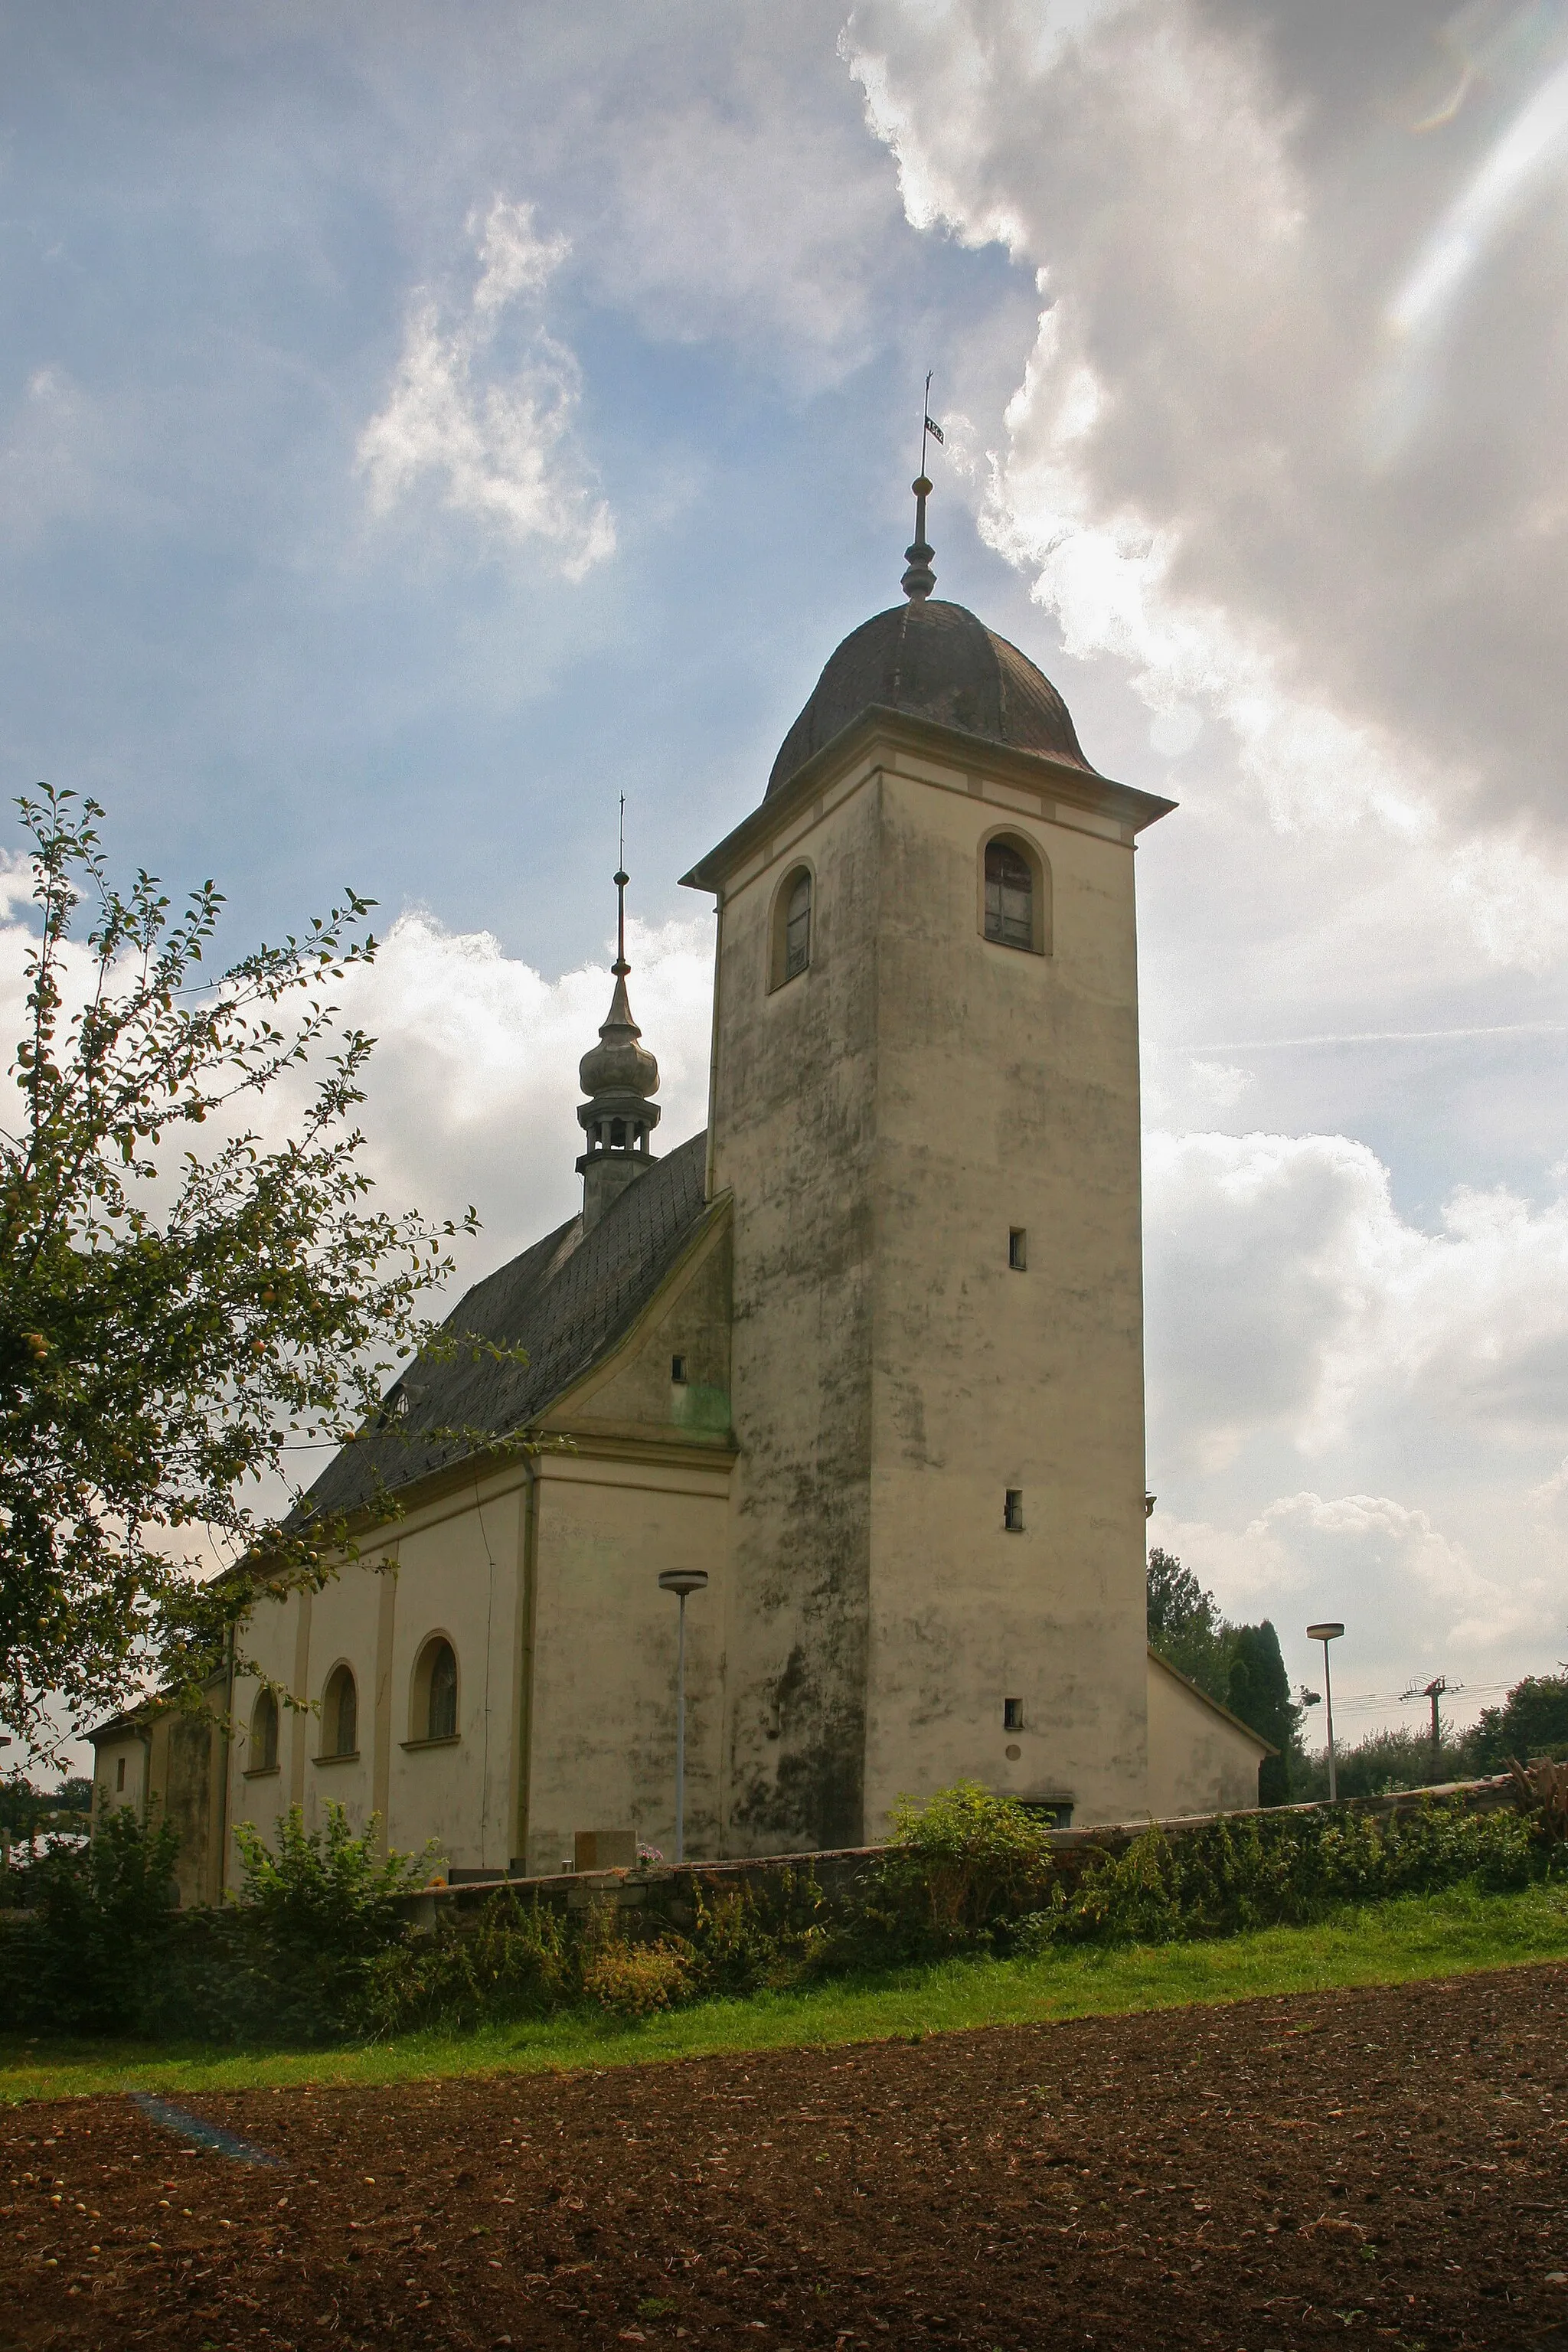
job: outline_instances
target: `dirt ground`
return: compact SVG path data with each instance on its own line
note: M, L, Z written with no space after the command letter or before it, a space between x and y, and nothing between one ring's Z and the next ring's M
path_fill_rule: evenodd
M175 2352L616 2345L1051 2347L1080 2345L1286 2352L1353 2336L1406 2347L1568 2347L1568 1969L1559 1965L1379 1990L581 2074L207 2096L181 2106L273 2159L268 2165L205 2147L120 2098L26 2105L0 2115L5 2232L0 2341L33 2352L108 2352L146 2343Z

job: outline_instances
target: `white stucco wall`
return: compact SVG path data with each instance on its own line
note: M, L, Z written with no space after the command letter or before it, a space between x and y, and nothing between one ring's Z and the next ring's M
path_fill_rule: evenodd
M1258 1802L1259 1766L1268 1751L1267 1744L1212 1705L1150 1651L1148 1657L1149 1785L1148 1811L1156 1819L1254 1808Z
M146 1740L139 1734L130 1731L95 1740L93 1809L95 1819L100 1811L121 1804L142 1810L146 1797L148 1748ZM124 1785L120 1785L120 1765L124 1764Z
M421 1855L429 1844L449 1866L504 1870L512 1857L516 1818L514 1759L521 1540L526 1471L521 1463L469 1489L413 1509L376 1554L346 1568L318 1593L260 1606L241 1640L241 1652L309 1707L310 1712L280 1709L278 1772L255 1778L245 1736L260 1683L247 1675L236 1683L235 1717L240 1731L230 1770L231 1820L250 1820L269 1835L279 1811L299 1802L308 1829L320 1828L329 1802L340 1803L356 1831L377 1812L388 1844ZM437 1631L452 1642L458 1668L458 1740L453 1747L411 1746L410 1690L418 1652ZM358 1695L358 1754L347 1761L322 1757L321 1703L328 1677L340 1662L353 1668Z
M721 1790L724 1631L730 1595L728 1461L686 1465L595 1455L584 1437L570 1455L544 1455L539 1465L527 1739L528 1867L548 1873L572 1853L576 1831L629 1829L643 1842L673 1854L678 1601L657 1585L662 1570L700 1569L709 1573L710 1586L687 1602L686 1853L690 1859L721 1854Z

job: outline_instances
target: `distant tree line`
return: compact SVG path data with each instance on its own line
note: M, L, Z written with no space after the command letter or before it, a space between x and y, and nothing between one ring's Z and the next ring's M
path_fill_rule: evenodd
M1173 1553L1154 1546L1148 1560L1148 1638L1152 1646L1175 1668L1279 1748L1260 1770L1260 1802L1270 1805L1327 1797L1327 1748L1310 1754L1302 1738L1310 1699L1305 1690L1292 1695L1273 1623L1238 1624L1226 1621L1214 1598ZM1510 1758L1568 1757L1568 1664L1558 1675L1526 1676L1467 1731L1444 1731L1436 1750L1426 1723L1368 1732L1352 1744L1336 1742L1336 1783L1341 1797L1373 1795L1501 1771Z

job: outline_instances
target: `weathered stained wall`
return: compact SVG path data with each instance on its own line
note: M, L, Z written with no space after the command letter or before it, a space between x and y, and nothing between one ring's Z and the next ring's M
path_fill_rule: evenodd
M645 1437L732 1449L731 1432L731 1334L732 1260L730 1217L725 1207L713 1210L690 1247L626 1340L578 1384L545 1419L545 1429L621 1430ZM686 1379L674 1381L671 1367L679 1355Z
M731 1196L734 1236L733 1403L738 1460L732 1533L733 1579L728 1626L730 1709L725 1852L741 1853L854 1845L863 1835L870 1553L871 1343L875 1236L873 1182L877 994L875 948L880 849L876 792L865 790L808 812L763 871L723 899L721 916L710 1186ZM796 979L769 989L774 893L799 861L801 841L808 841L815 891L811 966Z
M1003 1793L1073 1804L1075 1822L1122 1819L1145 1802L1144 1460L1138 1024L1132 846L1085 828L1081 811L1021 811L1018 793L982 772L959 773L903 751L880 774L881 881L879 926L871 1645L866 1834L881 1835L895 1799L974 1776ZM1049 871L1054 934L1048 956L1001 946L983 937L979 879L985 841L1002 829L1033 846ZM1004 1527L1006 1490L1022 1494L1023 1531ZM1009 1267L1009 1228L1026 1234L1026 1269ZM1004 1701L1022 1700L1022 1726L1005 1729Z
M166 1824L175 1830L179 1842L175 1863L176 1894L182 1907L211 1902L217 1895L222 1842L226 1746L222 1727L225 1675L206 1686L203 1712L153 1711L108 1726L93 1736L94 1759L92 1820L94 1830L108 1811L130 1806L149 1825ZM120 1786L120 1765L124 1764L124 1786Z
M94 1824L110 1808L129 1805L140 1812L144 1811L147 1790L148 1738L139 1729L128 1727L94 1738L94 1772L92 1814ZM124 1763L124 1786L119 1786L119 1767Z
M1248 1809L1258 1805L1258 1769L1268 1750L1267 1744L1213 1706L1152 1653L1148 1654L1149 1811L1157 1818Z
M771 839L752 838L721 877L711 1183L731 1192L735 1236L736 1538L730 1663L731 1853L840 1843L880 1834L892 1801L971 1774L1003 1790L1073 1805L1079 1821L1138 1813L1147 1801L1139 1085L1131 827L1093 806L1093 782L1053 791L1051 773L1002 756L994 773L922 755L905 727L783 796ZM984 940L979 866L984 838L1003 829L1026 835L1051 869L1055 940L1045 958ZM814 934L809 969L773 989L772 922L778 892L803 862L814 875ZM1028 1272L1008 1269L1008 1227L1029 1232ZM1025 1494L1025 1531L1003 1530L1006 1489ZM1005 1698L1023 1701L1021 1728L1004 1735Z
M181 1906L205 1904L216 1899L223 1801L224 1739L213 1714L171 1713L157 1717L152 1727L149 1767L150 1789L149 1819L165 1821L179 1835L176 1879ZM221 1708L221 1692L215 1704Z

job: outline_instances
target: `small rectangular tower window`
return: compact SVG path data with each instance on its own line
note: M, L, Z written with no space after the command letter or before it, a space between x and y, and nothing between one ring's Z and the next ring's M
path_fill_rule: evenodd
M1022 1490L1007 1489L1005 1495L1005 1511L1004 1525L1006 1531L1020 1532L1024 1530L1023 1500Z
M1010 1228L1008 1241L1008 1262L1010 1269L1019 1271L1026 1270L1027 1258L1026 1230L1020 1228Z
M1023 1729L1023 1700L1019 1697L1005 1697L1004 1701L1004 1729L1011 1733Z
M117 1759L117 1769L116 1786L117 1791L121 1791L125 1789L126 1776L126 1760L123 1756Z
M671 1357L670 1378L674 1384L686 1384L688 1380L687 1366L687 1358L682 1354L676 1354Z

